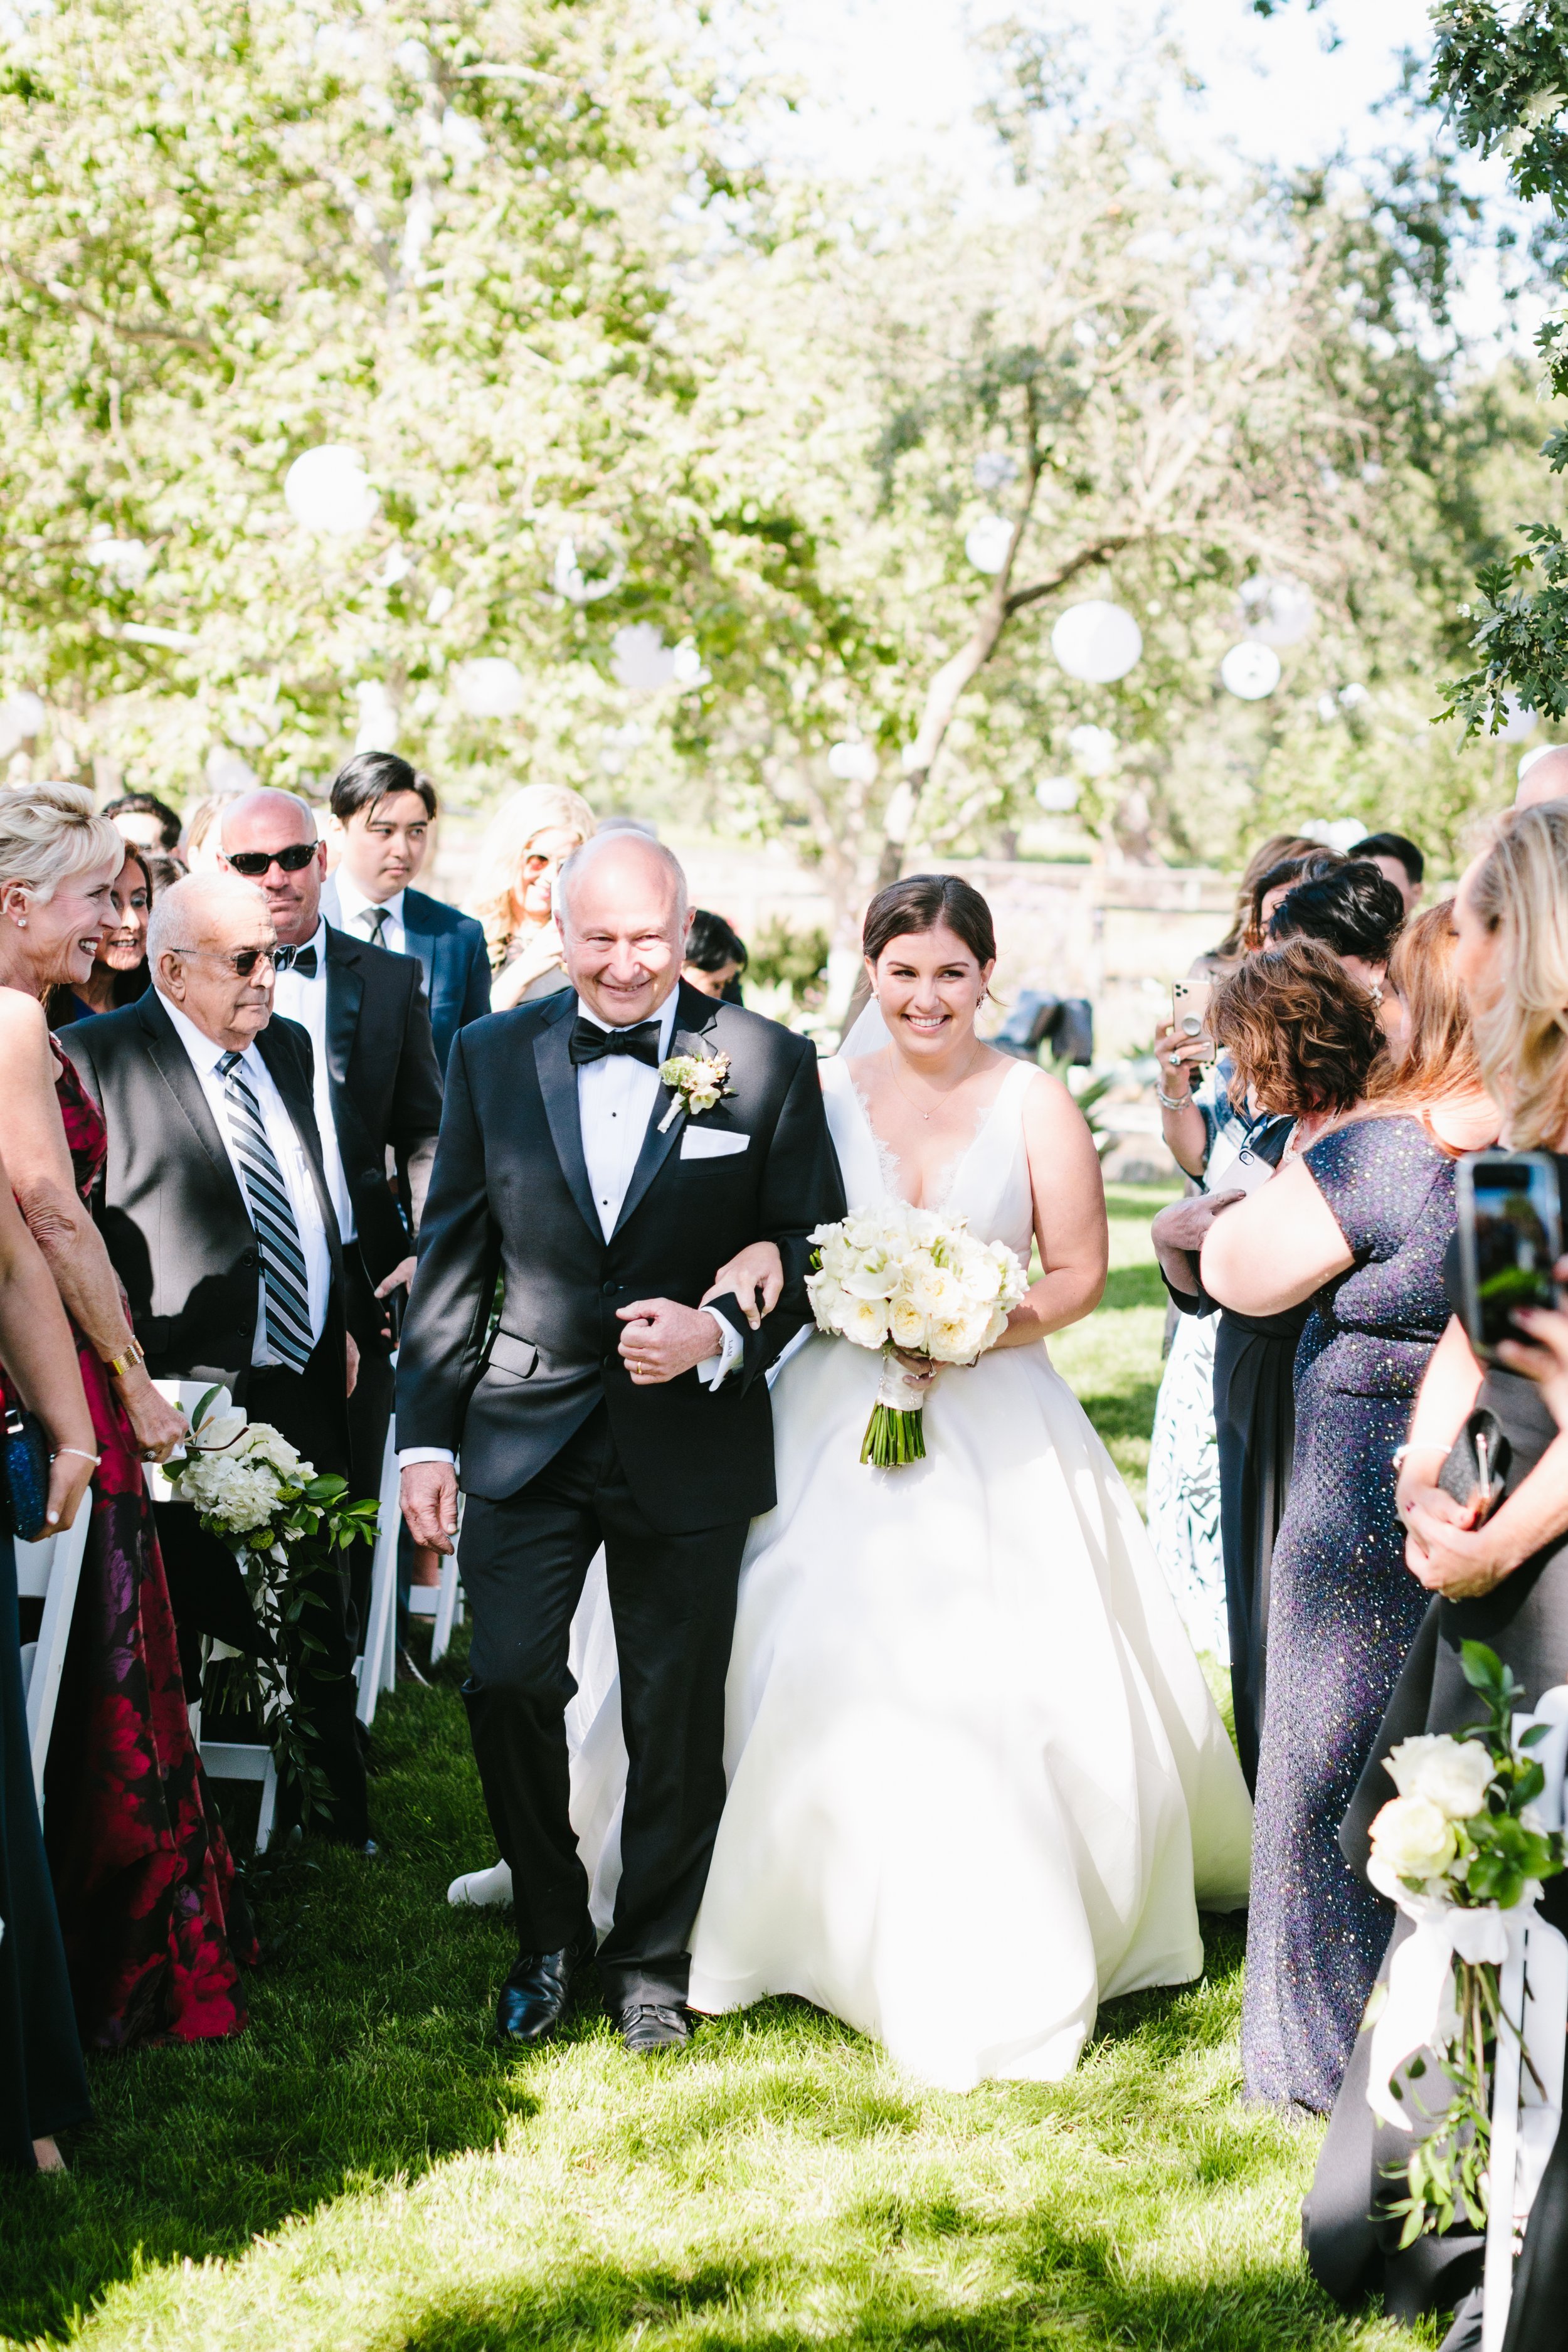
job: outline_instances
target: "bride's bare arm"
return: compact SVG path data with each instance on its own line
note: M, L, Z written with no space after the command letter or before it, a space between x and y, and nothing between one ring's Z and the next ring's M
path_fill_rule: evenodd
M1092 1313L1103 1294L1109 1260L1109 1238L1101 1171L1089 1128L1062 1081L1041 1071L1025 1095L1023 1119L1034 1204L1035 1233L1044 1272L1009 1318L1008 1328L995 1344L1003 1348L1034 1343Z

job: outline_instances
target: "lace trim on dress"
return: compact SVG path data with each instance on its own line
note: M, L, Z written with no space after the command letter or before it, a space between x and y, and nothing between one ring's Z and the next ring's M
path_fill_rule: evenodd
M935 1198L920 1205L940 1214L946 1213L964 1165L971 1157L1007 1097L1016 1073L1010 1069L1005 1076L994 1097L978 1115L971 1139L959 1148L953 1159L940 1169L940 1188ZM850 1087L876 1154L880 1179L888 1193L906 1205L914 1206L898 1179L904 1161L880 1136L872 1118L869 1102L863 1089L850 1077Z

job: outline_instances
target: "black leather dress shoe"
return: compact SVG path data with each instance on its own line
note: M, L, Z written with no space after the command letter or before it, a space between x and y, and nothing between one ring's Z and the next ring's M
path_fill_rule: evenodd
M691 2042L694 2029L690 2011L684 2005L634 2002L622 2009L617 2017L625 2047L633 2053L645 2054L659 2049L686 2046Z
M591 1938L548 1954L521 1955L505 1979L497 2001L497 2039L523 2045L534 2045L547 2039L560 2023L570 2004L574 1979L593 1955L594 1942Z

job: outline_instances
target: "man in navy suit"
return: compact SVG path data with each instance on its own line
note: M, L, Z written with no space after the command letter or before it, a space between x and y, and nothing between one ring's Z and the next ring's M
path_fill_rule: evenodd
M353 756L332 782L330 801L333 829L342 845L341 862L321 887L321 912L329 924L358 939L416 959L422 967L437 1061L444 1071L458 1029L489 1012L490 971L481 924L411 886L422 867L437 804L432 782L395 752L368 751Z

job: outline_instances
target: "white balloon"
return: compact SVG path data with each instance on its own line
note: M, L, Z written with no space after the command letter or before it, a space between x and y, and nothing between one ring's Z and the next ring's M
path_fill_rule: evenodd
M1106 600L1091 599L1071 605L1058 617L1051 635L1052 652L1065 673L1080 681L1105 684L1115 682L1129 673L1141 657L1143 646L1141 630L1131 614Z
M1230 648L1220 664L1220 677L1227 691L1237 698L1248 701L1259 700L1272 694L1281 679L1281 666L1277 653L1266 645L1247 640Z
M626 690L638 694L656 692L670 683L676 675L676 652L666 642L658 625L647 622L625 625L615 632L612 641L612 671L617 682Z
M460 665L454 673L454 683L460 708L468 717L489 719L510 718L521 710L526 697L525 681L517 665L505 656L481 656Z
M879 764L874 747L862 741L844 740L832 744L827 754L827 764L830 773L840 781L868 784L875 781L879 771Z
M1069 776L1055 776L1042 780L1035 786L1035 799L1042 810L1055 814L1065 814L1076 808L1079 801L1081 788L1076 780Z
M348 538L363 532L374 520L379 508L379 493L369 484L359 451L346 445L328 444L306 451L291 464L285 478L284 495L290 515L305 529L327 536Z
M1315 622L1315 602L1309 588L1288 575L1258 575L1243 583L1240 593L1243 617L1251 639L1265 646L1281 649L1300 642L1310 633Z
M1012 541L1014 525L1005 518L993 513L981 517L970 529L964 540L965 553L972 564L984 572L993 575L999 573L1005 563Z
M1092 725L1080 725L1070 731L1068 739L1069 751L1077 763L1090 776L1106 774L1113 765L1118 749L1117 739L1110 730Z

